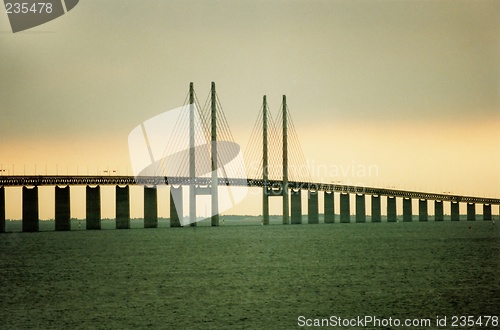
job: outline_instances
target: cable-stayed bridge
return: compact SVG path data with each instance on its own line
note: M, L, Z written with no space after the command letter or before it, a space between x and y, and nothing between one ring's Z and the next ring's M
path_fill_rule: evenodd
M86 175L14 175L0 176L0 232L5 232L5 201L6 187L22 187L22 229L27 232L38 231L39 216L38 186L55 186L55 214L56 230L70 230L70 186L86 185L86 229L101 229L101 209L100 186L107 185L116 186L116 228L130 228L130 185L144 185L144 228L158 227L158 212L157 187L164 184L170 186L170 226L175 227L186 225L196 226L198 195L210 196L211 216L211 226L218 226L220 209L225 197L234 195L233 187L262 187L262 224L269 224L269 198L282 197L283 224L298 224L302 222L302 191L307 193L307 213L308 223L319 223L318 195L322 192L324 196L324 223L335 223L334 195L340 198L340 222L351 222L350 195L355 195L355 222L366 222L367 216L365 203L367 194L371 199L371 222L381 222L382 197L386 198L387 222L397 222L396 201L399 197L403 202L403 221L413 221L412 200L418 199L418 221L429 221L428 202L434 201L434 221L444 221L443 202L451 202L451 221L459 221L461 203L466 204L467 220L476 220L476 204L483 204L483 220L492 220L492 205L500 205L500 199L460 195L316 182L312 181L305 165L305 158L284 95L278 116L273 120L264 95L262 106L252 132L244 159L239 159L241 149L235 144L213 82L204 106L200 106L191 82L184 104L171 129L168 140L152 133L155 127L144 123L138 126L140 142L144 142L141 148L147 158L146 165L136 169L134 176ZM155 135L161 148L155 156ZM187 189L188 197L183 196L183 189ZM189 205L188 212L184 214L185 204ZM135 160L144 161L143 156Z

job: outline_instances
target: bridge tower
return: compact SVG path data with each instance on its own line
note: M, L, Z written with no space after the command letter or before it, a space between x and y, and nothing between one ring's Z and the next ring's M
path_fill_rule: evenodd
M189 125L189 152L187 160L189 164L188 184L189 188L189 220L190 226L196 226L197 211L197 195L211 195L211 226L219 226L218 179L218 169L217 128L217 98L214 81L211 84L211 89L210 96L211 100L210 107L210 126L201 128L195 126L201 124L196 122L196 118L197 110L196 105L197 101L195 95L193 82L191 82L189 88L189 115L188 119ZM196 139L197 129L203 129L203 134L210 135L210 153L211 185L207 188L202 188L198 186L197 177L200 174L196 172L197 162L204 161L196 158L196 150L197 146ZM177 188L170 186L170 197L171 203L170 207L171 221L170 227L180 227L183 214L181 206L182 202L182 185ZM177 201L177 205L172 201Z
M262 171L263 193L263 225L269 225L269 197L275 196L279 196L283 197L283 213L282 224L290 224L289 204L288 161L288 123L287 119L288 115L287 110L286 95L283 95L282 109L282 144L281 148L282 174L282 184L281 189L278 194L277 192L269 186L269 143L268 139L269 125L267 98L264 94L263 100L262 121L262 147L263 152L262 159ZM300 194L298 194L298 202L300 205Z
M263 142L263 170L262 174L263 178L263 224L268 226L269 222L269 176L268 178L269 173L268 148L268 132L267 119L268 121L267 114L267 103L266 94L263 97L263 137L262 135Z
M212 209L211 226L219 226L218 194L218 178L217 171L218 173L217 138L217 108L216 101L215 82L212 82L211 85L211 162L212 178L211 183L212 205Z
M282 120L283 118L282 129L282 141L283 145L282 150L282 161L283 181L282 185L283 203L283 224L289 224L289 208L288 185L288 142L287 119L287 112L286 95L283 95Z
M189 214L191 226L196 226L196 176L195 169L196 171L195 154L195 133L194 124L195 126L194 91L193 82L190 82L189 93L189 185Z

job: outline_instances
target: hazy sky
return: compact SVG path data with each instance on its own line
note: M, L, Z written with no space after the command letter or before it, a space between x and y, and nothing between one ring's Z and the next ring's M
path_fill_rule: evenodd
M127 141L128 133L139 123L162 112L182 105L191 80L202 104L208 94L211 80L216 82L219 97L236 141L245 148L262 101L262 95L267 94L270 108L276 115L283 94L287 94L288 103L304 152L316 180L383 186L462 194L499 197L500 175L500 1L255 1L179 1L81 0L76 8L56 20L23 32L12 34L5 11L0 12L0 163L5 173L42 173L93 173L109 168L124 174L130 169ZM20 218L20 192L9 188L7 217ZM235 213L252 213L260 199L255 197L237 208ZM352 175L352 166L378 168L367 176ZM334 177L322 174L321 166L345 171ZM53 217L53 201L42 207L42 217ZM112 201L102 216L114 216ZM84 216L79 210L71 215ZM279 202L272 205L279 211Z

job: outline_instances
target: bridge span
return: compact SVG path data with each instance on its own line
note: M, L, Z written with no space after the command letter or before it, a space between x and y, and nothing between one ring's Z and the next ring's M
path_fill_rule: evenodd
M319 223L318 195L321 190L324 195L324 223L350 223L351 219L350 195L355 195L355 222L366 222L366 212L365 201L367 195L371 196L371 222L381 222L381 197L386 197L387 222L398 222L396 211L396 199L403 199L403 221L413 221L412 199L418 200L418 221L429 221L428 201L434 201L434 221L444 221L443 202L451 202L451 221L458 221L460 214L460 203L465 203L467 207L467 220L476 221L476 204L483 204L483 220L492 220L492 205L500 205L500 199L494 198L467 196L382 188L325 183L290 181L283 190L283 181L242 178L218 178L218 185L257 187L262 188L265 197L279 196L283 197L291 195L291 224L302 224L302 190L307 194L307 222L311 224ZM158 226L158 212L157 187L163 185L171 186L170 195L182 192L182 184L189 182L193 184L189 177L82 176L62 175L35 175L29 176L18 175L14 176L0 176L0 232L5 232L5 196L7 187L22 187L22 213L23 231L29 232L38 231L39 224L38 186L55 186L55 212L56 230L70 230L70 186L86 186L86 229L101 229L101 209L100 186L116 186L116 229L130 229L130 202L129 185L144 185L144 228L154 228ZM171 201L170 206L170 227L181 227L182 210L177 210ZM196 187L210 187L212 178L201 177L194 180ZM334 199L335 194L340 197L340 221L335 220Z
M70 230L70 186L86 185L86 229L101 229L101 209L100 186L111 185L116 186L116 228L130 228L130 200L129 185L144 185L144 227L158 227L158 200L156 187L167 184L170 188L170 225L177 228L186 223L182 206L178 211L172 201L182 199L182 188L189 189L189 217L191 225L196 225L196 195L211 195L211 226L219 226L219 186L235 186L258 187L262 189L262 224L269 225L269 198L282 196L283 224L300 224L302 220L302 190L307 194L307 223L319 223L319 191L324 193L324 223L335 223L334 195L340 198L340 223L351 222L350 196L355 195L355 222L363 222L367 220L365 203L367 194L371 197L371 222L381 222L381 198L386 198L387 222L397 222L396 199L402 199L403 221L413 221L412 200L418 200L418 221L429 221L428 201L434 201L434 221L444 221L444 202L451 203L451 221L460 221L460 204L466 204L467 220L476 221L476 204L483 204L483 220L492 220L492 205L500 205L500 199L360 186L313 182L307 176L293 177L295 171L289 171L304 160L284 94L278 121L274 122L268 108L266 95L264 96L261 110L250 140L255 143L250 155L262 153L257 162L259 166L257 173L241 174L241 178L219 177L218 170L225 167L220 158L224 155L224 142L231 142L232 138L215 90L215 82L211 83L210 101L205 109L200 107L195 95L193 83L190 84L185 122L190 142L185 146L186 158L178 167L189 167L189 176L166 176L156 173L152 176L32 175L22 175L0 176L0 232L5 232L5 201L6 187L22 187L22 211L23 231L38 231L39 216L38 209L38 186L55 186L55 230ZM204 135L210 151L201 160L209 163L211 177L200 177L196 169L200 158L195 151L196 133ZM153 159L150 149L151 166L165 159ZM202 118L201 128L196 130L196 118ZM175 141L160 139L163 144L175 144ZM217 142L222 142L219 152ZM278 166L280 171L274 171ZM187 173L183 171L174 173Z

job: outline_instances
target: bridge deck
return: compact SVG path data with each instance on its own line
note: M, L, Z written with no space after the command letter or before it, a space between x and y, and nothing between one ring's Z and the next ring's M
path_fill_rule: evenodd
M177 185L181 184L188 185L190 179L187 177L145 177L123 176L65 176L61 175L53 176L48 175L32 176L26 176L0 176L0 186L12 187L15 186L54 186L77 185ZM288 184L291 189L309 189L323 191L331 191L343 193L365 194L372 195L397 197L432 200L475 203L500 205L500 198L494 198L455 195L393 189L347 185L338 184L290 181ZM261 179L225 178L218 178L219 185L225 185L259 187L268 186L277 189L281 189L282 181L278 180L270 180L266 183ZM202 177L194 179L197 185L209 185L212 179Z

